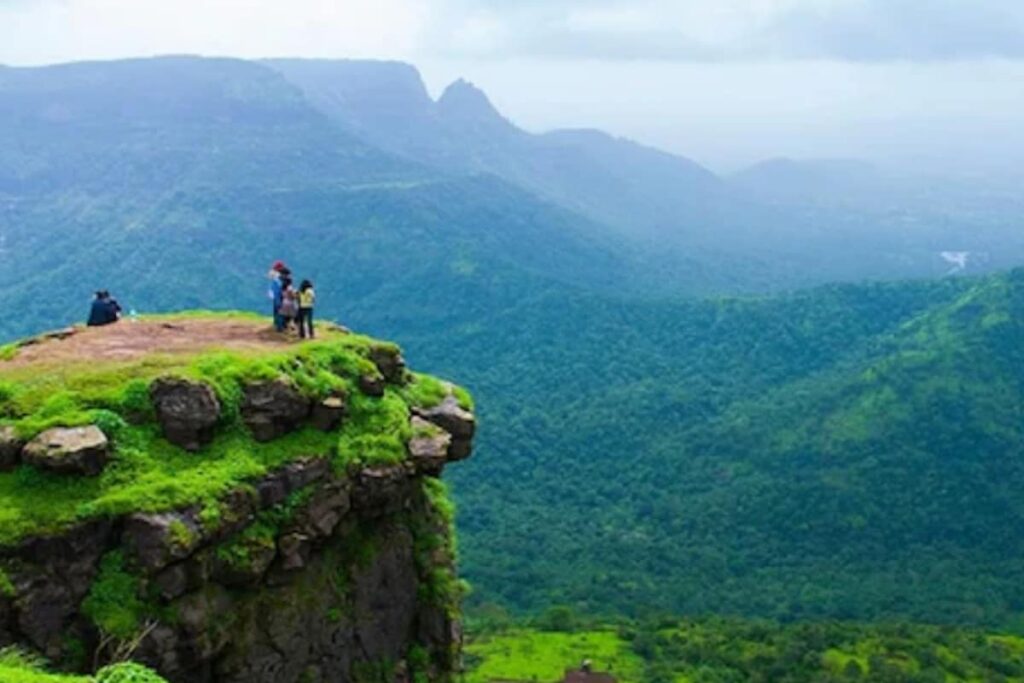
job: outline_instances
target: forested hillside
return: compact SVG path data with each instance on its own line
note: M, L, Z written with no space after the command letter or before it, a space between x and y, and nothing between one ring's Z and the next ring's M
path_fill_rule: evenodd
M520 330L543 329L541 336L521 332L490 352L484 365L459 369L485 405L486 449L471 477L457 477L467 571L482 590L478 600L531 608L563 600L584 610L752 613L787 619L828 616L863 619L884 616L943 622L1019 624L1023 508L1016 492L1024 481L1021 452L1023 358L1019 346L1024 305L1024 270L986 280L831 287L773 299L714 301L652 308L598 301L551 301L507 313ZM469 359L482 336L465 335L459 341Z

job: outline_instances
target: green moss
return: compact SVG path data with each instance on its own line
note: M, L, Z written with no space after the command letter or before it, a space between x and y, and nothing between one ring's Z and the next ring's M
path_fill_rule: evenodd
M102 558L98 575L82 605L82 612L105 634L121 640L129 640L138 633L146 610L144 603L139 597L140 579L126 570L122 551L112 551Z
M412 435L409 419L408 405L398 392L388 388L382 398L375 398L356 393L349 402L349 416L344 425L338 442L337 463L341 469L357 465L383 465L399 463L404 460L407 454L406 444Z
M142 665L128 662L105 667L98 672L94 683L166 683L166 681L155 673Z
M468 583L458 578L455 571L457 551L454 523L455 508L444 483L440 480L428 478L423 480L422 487L427 514L412 514L408 521L414 540L414 556L419 577L419 599L442 609L454 618L458 615L462 601L468 595L470 588Z
M0 650L0 680L4 683L94 683L92 678L80 676L63 675L48 673L42 661L12 649Z
M410 405L427 408L439 405L450 392L447 384L431 376L417 373L411 373L411 378L402 389L402 395Z
M413 683L416 683L429 681L430 656L428 651L423 647L419 645L413 645L410 649L406 658L409 671L412 677Z
M190 548L196 540L196 535L191 529L180 520L175 520L170 523L168 530L170 538L172 544L182 549Z
M457 386L453 386L453 393L460 407L471 412L476 408L471 394L464 388Z
M134 360L114 362L92 359L0 367L0 415L26 439L50 427L97 424L114 443L114 457L101 476L92 478L60 477L25 466L0 475L0 544L10 544L30 534L54 532L81 520L136 511L155 512L197 504L202 506L201 520L205 528L220 524L219 498L295 458L313 456L330 458L339 473L356 466L399 463L407 457L406 444L411 435L409 406L436 396L440 381L420 376L411 393L389 387L382 398L367 397L356 388L359 376L377 371L367 355L380 342L358 335L325 332L322 338L285 347L239 351L202 350L189 354L154 354ZM340 430L329 435L307 427L269 443L257 443L241 421L242 386L250 382L285 378L310 398L345 395L350 415ZM149 384L164 375L208 382L223 405L223 419L212 442L198 454L187 453L161 438L149 397ZM219 319L259 320L246 315L216 314ZM160 317L169 320L197 315ZM215 317L207 312L197 317Z
M354 662L352 668L352 677L354 683L379 683L394 680L395 663L387 660L380 660L371 662Z
M0 596L9 597L14 597L16 594L16 589L6 570L0 567Z
M243 570L251 568L254 551L273 548L283 526L292 521L297 511L306 504L315 490L315 486L308 486L290 494L286 500L279 504L258 513L254 521L240 532L218 546L216 550L217 557L231 567Z

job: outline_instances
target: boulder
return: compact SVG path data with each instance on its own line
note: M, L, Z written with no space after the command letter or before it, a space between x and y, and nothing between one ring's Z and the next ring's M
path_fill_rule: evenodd
M184 595L189 589L189 573L185 563L177 563L161 571L154 577L152 584L155 593L164 601L168 602Z
M276 549L273 543L266 544L260 543L246 543L244 547L244 553L236 557L222 555L216 551L211 554L210 578L221 585L232 588L239 588L252 587L259 584L276 557Z
M243 419L258 441L265 442L281 437L298 428L310 416L310 401L288 382L283 379L246 385L243 390L243 400L241 410Z
M454 396L449 394L438 406L430 408L414 408L412 412L415 416L434 424L450 434L452 438L447 454L449 462L465 459L472 453L472 440L475 434L476 426L475 416L470 412L462 408Z
M13 626L31 646L48 657L56 659L61 657L66 646L66 634L75 622L79 607L92 585L102 554L109 548L113 533L113 525L109 519L76 525L59 535L33 537L19 544L16 550L19 561L5 561L5 567L18 595L13 604Z
M25 445L22 451L22 458L24 462L40 469L63 474L76 474L88 476L95 476L101 473L109 457L109 442L101 430L95 426L69 428L53 428L42 433Z
M392 465L390 466L368 467L359 471L352 489L352 507L364 518L374 518L397 512L407 506L412 493L410 485L410 471L404 465Z
M0 471L8 471L14 468L19 464L21 456L21 451L25 444L24 440L20 439L17 435L13 427L7 426L0 426Z
M380 397L384 395L386 383L382 375L361 375L358 380L358 387L361 392L369 396L376 397Z
M398 349L392 346L372 346L369 352L369 358L375 365L386 382L393 384L404 384L406 365L404 359Z
M43 334L42 337L47 340L51 340L62 341L75 335L80 329L73 327L68 327L60 330L53 331Z
M273 506L283 502L293 491L304 487L326 476L330 469L328 461L322 458L306 458L291 462L268 474L255 484L260 506L264 508Z
M312 539L321 539L330 536L334 531L340 521L351 508L350 490L340 483L330 483L319 488L297 516L295 525L296 529L304 535Z
M221 417L222 411L220 403L213 389L204 383L172 378L160 378L151 385L150 394L156 413L157 418L168 441L190 451L196 451L211 441L214 435L214 429Z
M343 398L336 396L332 396L318 403L313 407L311 421L314 427L326 432L333 431L339 427L346 413L346 406Z
M133 564L148 573L154 573L173 563L189 557L199 546L203 539L202 532L193 515L185 512L169 512L167 513L137 513L129 516L124 524L123 543Z
M414 408L414 413L420 417L440 427L449 433L455 439L472 439L475 433L475 416L460 406L456 398L452 395L448 395L439 405L431 408Z
M432 423L418 416L413 416L411 420L413 436L408 445L408 450L411 461L419 472L433 476L439 476L449 457L449 452L452 442L452 436Z
M278 549L280 556L282 570L292 571L304 568L309 560L311 548L310 538L304 534L297 532L284 534L278 541Z

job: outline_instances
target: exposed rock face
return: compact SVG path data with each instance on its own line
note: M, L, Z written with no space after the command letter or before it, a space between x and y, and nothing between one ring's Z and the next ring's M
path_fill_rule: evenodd
M310 401L301 394L294 386L282 380L251 384L245 387L242 408L242 417L258 441L269 441L284 435L298 428L310 415Z
M18 437L13 427L5 426L0 428L0 471L9 471L19 464L21 457L21 452L24 445L24 441Z
M452 442L452 435L422 418L414 415L410 423L413 429L413 437L409 444L409 453L414 466L420 471L427 474L438 475L448 460Z
M16 597L8 607L8 627L13 634L6 642L25 641L48 657L57 658L62 654L67 634L81 634L84 627L78 608L90 589L101 556L110 545L113 537L111 524L107 520L81 525L58 537L31 539L12 551L8 570L16 590Z
M101 430L94 426L70 428L56 428L45 431L25 445L22 452L22 458L24 462L41 469L63 474L75 474L89 476L97 476L102 471L109 457L109 442Z
M476 423L474 415L460 406L455 396L449 395L438 406L427 409L417 409L414 415L438 426L451 436L451 443L448 449L448 459L454 461L467 458L471 453L472 440L476 430Z
M418 435L409 445L411 460L400 464L364 468L350 475L335 473L324 458L299 458L265 475L248 488L225 496L215 521L205 520L200 506L160 513L135 513L121 520L90 523L58 537L34 539L0 561L8 569L18 591L15 599L0 598L0 643L25 642L57 662L67 655L68 636L96 649L99 636L80 611L106 553L119 548L138 583L139 595L156 601L153 614L175 614L170 622L155 616L143 633L134 657L155 669L173 683L276 683L386 681L407 680L410 649L415 646L428 655L427 681L450 681L461 634L451 606L437 601L436 572L454 573L453 558L444 544L425 538L447 538L448 528L424 491L424 475L440 474L452 436L422 418L412 417ZM426 556L416 555L419 546L432 548Z
M386 383L383 376L373 375L362 375L358 381L358 386L361 392L369 396L380 397L385 394Z
M206 384L173 378L160 378L151 385L150 393L159 423L167 440L187 450L196 451L213 439L214 429L221 417L221 405L214 391Z
M346 413L346 406L343 398L339 396L332 396L314 405L311 418L313 426L323 431L333 431L339 427Z
M226 410L208 384L165 378L149 384L153 413L140 410L139 422L127 420L117 440L118 469L107 472L99 496L89 484L56 515L24 532L13 526L4 528L9 545L0 547L0 649L12 644L47 657L59 668L82 671L126 655L154 668L171 683L408 683L453 681L461 635L458 623L459 591L443 489L436 481L446 464L467 454L476 423L454 398L430 409L415 408L424 392L393 390L420 380L406 369L395 347L362 342L346 347L297 353L276 381L247 383L237 366L209 381L241 392L240 411ZM11 428L0 428L0 469L28 465L62 473L98 475L114 452L101 430L93 427L51 429L24 445ZM138 451L140 444L153 444L153 456L167 452L153 439L157 424L168 442L199 451L220 426L234 430L229 448L182 459L182 481L160 459ZM237 430L248 427L256 441L267 441L309 425L334 434L306 434L265 448ZM389 399L346 402L362 383L359 374L369 373L373 391ZM35 500L23 500L21 524L34 523ZM413 434L404 448L393 440L408 420ZM311 378L328 389L306 396L300 390ZM286 453L285 442L310 451ZM362 449L361 442L385 446ZM92 520L71 526L73 518Z
M386 382L393 384L400 384L404 382L406 366L404 359L398 350L394 348L385 346L376 346L370 349L369 358L376 366L381 375Z

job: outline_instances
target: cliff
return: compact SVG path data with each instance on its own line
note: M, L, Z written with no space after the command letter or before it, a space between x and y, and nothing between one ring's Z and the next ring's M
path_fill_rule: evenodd
M0 667L22 668L25 681L52 680L30 671L31 657L43 657L57 669L88 673L114 661L135 660L172 682L445 681L454 672L460 645L459 604L462 587L455 574L451 506L439 477L446 463L469 456L475 423L468 394L444 382L408 371L397 347L332 327L313 342L282 341L255 318L201 314L55 333L0 349L0 534L0 645L19 648ZM137 680L118 668L105 670L96 680Z

